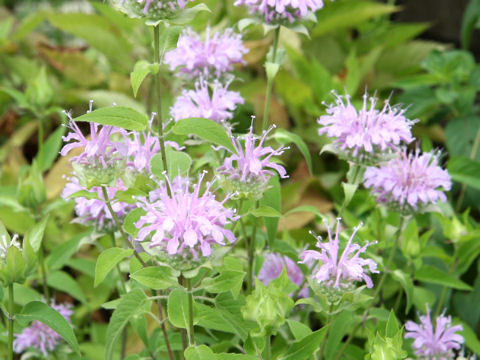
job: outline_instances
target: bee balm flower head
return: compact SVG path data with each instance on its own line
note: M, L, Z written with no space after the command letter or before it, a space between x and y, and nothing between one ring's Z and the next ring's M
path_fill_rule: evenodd
M360 227L355 227L344 249L340 253L340 241L339 237L340 219L337 219L337 225L334 238L330 228L327 224L328 234L328 242L323 242L320 236L317 237L317 246L321 251L311 250L306 250L300 255L301 263L305 263L309 265L314 264L317 259L319 264L315 265L312 278L330 288L341 289L346 289L351 288L354 281L365 281L368 288L373 287L373 283L368 273L379 273L376 269L377 265L373 260L360 257L371 243L368 243L363 246L353 242L355 236Z
M322 126L319 130L320 135L324 134L333 139L333 143L344 159L357 163L370 165L375 164L390 154L401 150L402 143L408 144L414 140L410 129L415 122L407 119L404 115L405 110L397 106L392 106L386 101L382 110L376 109L377 99L364 94L363 106L358 112L351 103L348 95L343 97L335 94L337 102L328 106L326 115L321 116L317 122Z

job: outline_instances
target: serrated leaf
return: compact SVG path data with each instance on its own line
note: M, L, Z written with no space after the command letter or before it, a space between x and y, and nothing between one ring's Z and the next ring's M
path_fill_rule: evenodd
M107 107L98 109L75 118L75 121L81 121L92 122L104 125L116 126L122 128L129 130L141 131L146 129L148 124L148 119L145 115L129 107L117 106Z
M294 143L298 148L304 157L309 169L310 174L313 175L313 167L310 153L306 144L300 136L294 133L288 131L280 128L275 131L274 136L276 140L280 143L284 145L291 143Z
M235 152L231 139L224 127L209 119L201 118L188 118L177 121L172 130L175 134L182 135L195 135L203 139L226 148L234 152Z
M61 336L72 348L76 353L80 355L80 351L77 340L73 331L72 327L62 315L45 303L38 301L32 301L25 306L20 314L17 315L18 317L28 321L35 320L45 324Z
M171 269L167 267L163 266L156 266L154 267L149 267L143 268L130 275L131 278L137 281L141 284L155 290L163 290L168 288L174 286L178 285L177 279L171 274Z
M114 247L106 250L101 253L98 258L96 264L95 270L95 274L94 287L97 287L105 278L112 269L121 261L127 257L133 254L133 249L125 249Z
M106 360L111 360L113 356L115 343L120 336L124 327L125 327L133 316L137 315L146 303L148 299L142 290L138 289L133 289L121 298L121 300L110 319L106 334L105 347L105 356Z
M437 284L449 287L460 290L472 290L471 286L462 281L458 279L454 276L439 269L433 266L429 265L425 265L416 271L415 276L417 280L429 283Z

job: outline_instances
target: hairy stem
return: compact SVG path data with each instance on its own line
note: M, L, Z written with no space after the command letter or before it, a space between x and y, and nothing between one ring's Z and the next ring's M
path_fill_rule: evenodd
M262 131L267 129L269 117L269 112L270 102L273 84L273 78L269 78L267 75L267 84L265 102L263 117L263 120ZM280 26L278 26L275 30L274 32L273 47L272 62L275 63L276 59L280 30Z
M8 358L9 360L13 360L13 341L14 321L14 294L13 283L8 285L8 298L9 296L8 309L9 314L8 323Z
M193 312L193 297L191 279L187 277L186 281L188 293L188 310L189 314L188 323L188 331L189 345L194 347L195 343L194 335Z
M164 135L163 131L162 108L161 82L161 73L159 68L158 76L154 76L154 79L157 96L157 109L158 129L160 148L164 170L167 171L167 162L165 148ZM154 26L154 60L160 68L160 56L159 41L160 35L159 26Z

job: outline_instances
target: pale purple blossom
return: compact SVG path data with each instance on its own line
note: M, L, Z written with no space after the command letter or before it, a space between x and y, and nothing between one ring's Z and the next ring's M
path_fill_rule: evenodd
M116 133L120 138L126 134L125 130L112 126L101 126L94 122L89 123L90 129L90 137L86 137L68 112L65 113L69 119L69 127L71 131L66 136L62 137L64 142L69 142L60 150L60 155L65 156L72 150L76 148L80 148L84 150L80 155L72 157L70 160L78 164L90 166L98 166L106 168L116 161L121 159L125 152L125 147L119 142L113 141L112 138ZM89 109L88 113L92 111L92 102L91 100Z
M180 72L191 77L197 77L202 76L205 78L212 76L219 77L224 73L233 70L233 64L246 64L242 58L248 51L243 45L240 34L235 34L231 28L227 29L222 33L216 32L211 36L209 26L206 30L205 40L202 40L200 36L190 28L186 28L182 33L179 38L176 49L170 51L165 54L165 62L173 70L180 67Z
M269 178L277 172L281 178L287 178L288 176L284 167L279 164L272 161L274 156L280 156L289 147L281 147L274 149L269 146L263 146L269 133L275 126L270 127L268 130L264 131L261 139L254 134L252 124L248 133L242 136L236 138L231 134L232 145L235 151L234 152L227 148L221 147L233 155L224 159L224 164L217 169L218 174L226 175L230 180L237 180L241 182L249 182L256 181L267 182Z
M217 201L211 189L213 182L206 183L206 188L201 195L202 180L205 174L202 174L197 184L191 185L189 179L180 177L171 180L166 176L166 183L160 185L158 189L150 192L149 197L139 206L147 212L136 222L136 226L139 230L136 241L148 241L148 248L154 248L158 247L170 255L178 254L198 258L199 252L203 256L209 256L212 252L212 245L217 244L222 246L226 245L225 238L230 243L235 242L236 238L231 230L226 229L227 225L237 219L233 210L225 207L228 196L222 201Z
M301 20L307 16L308 12L314 12L322 8L324 4L322 0L236 0L234 4L236 6L246 5L249 10L250 14L263 17L266 23L271 23L286 22L292 23L299 19Z
M451 316L446 317L442 314L436 318L435 327L432 322L429 309L427 307L427 315L420 316L420 325L412 321L407 321L405 325L406 332L405 339L411 338L415 340L412 345L417 356L427 359L436 360L450 360L454 358L453 349L460 349L464 342L464 338L455 332L464 330L461 325L451 326Z
M97 185L89 189L79 184L77 178L73 177L66 185L61 195L64 199L68 199L70 195L82 190L92 193L96 198L74 197L75 204L76 222L86 225L95 225L96 228L102 229L111 227L114 225L112 216L106 204L102 188ZM125 191L127 188L121 179L117 179L117 186L107 186L105 187L114 212L118 218L123 218L131 210L135 207L135 205L113 199L118 191Z
M126 145L127 167L138 172L144 172L151 173L151 161L153 157L160 152L160 143L158 137L154 135L151 131L145 131L141 133L133 131L132 133L125 134L124 141ZM185 149L179 146L175 141L165 141L165 146L168 146L178 151ZM153 113L149 123L149 128L152 128L153 119L156 113Z
M300 256L301 262L310 265L314 265L312 278L319 283L324 283L326 286L338 289L350 287L353 281L365 281L368 288L373 287L373 283L368 273L378 273L377 269L377 265L373 260L361 258L360 255L365 252L367 247L373 243L367 243L363 246L353 242L355 236L360 227L355 227L344 249L340 253L340 240L339 236L340 228L340 219L337 219L336 232L333 238L330 226L327 225L328 235L328 242L322 242L321 236L316 236L318 241L316 245L321 251L309 250L304 251ZM319 264L315 265L317 259Z
M363 106L358 112L351 103L349 95L341 96L335 94L336 98L335 103L328 106L326 115L321 116L317 121L321 126L319 134L324 134L333 139L333 144L351 161L362 163L371 161L382 157L386 153L397 152L403 144L410 144L414 139L411 133L411 127L415 122L408 119L404 116L405 110L397 106L391 106L387 100L381 110L376 109L377 99L366 94L363 98Z
M48 326L38 321L33 321L31 325L23 330L21 334L15 334L15 339L13 345L14 351L17 353L21 353L29 348L34 348L38 350L46 357L49 352L53 351L58 344L62 341L62 337ZM56 304L52 302L51 307L61 314L69 323L71 322L70 318L73 313L70 305L64 304Z
M258 274L258 279L266 286L273 280L279 277L285 266L290 281L300 287L304 282L304 276L300 268L293 260L286 256L276 253L267 253L264 257L263 265ZM307 286L304 286L300 291L298 295L300 298L308 297L309 293Z
M372 189L372 193L377 196L378 201L405 210L417 210L419 207L447 200L446 196L443 191L448 191L451 187L451 180L447 170L442 169L438 164L438 154L432 153L428 153L420 154L419 151L409 153L405 150L400 153L398 157L390 160L386 163L377 167L368 167L364 173L365 187Z
M197 117L206 118L221 124L233 117L233 112L238 104L243 104L244 100L241 96L239 92L227 90L228 85L223 85L215 81L210 90L207 82L201 80L195 84L195 90L184 90L171 109L171 114L175 121L187 118Z

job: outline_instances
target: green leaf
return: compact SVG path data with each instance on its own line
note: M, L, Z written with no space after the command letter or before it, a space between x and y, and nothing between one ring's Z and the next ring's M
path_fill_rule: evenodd
M172 324L178 328L188 328L189 323L188 300L188 294L181 289L174 289L170 294L168 298L167 305L167 311L169 320Z
M71 325L67 322L63 316L55 310L44 303L39 301L32 301L25 306L22 311L17 317L30 321L35 320L40 322L46 325L59 334L72 348L77 354L80 354L79 346Z
M80 287L76 281L68 274L62 271L54 271L48 275L47 282L48 285L56 289L64 292L70 295L81 302L87 305L87 301Z
M148 299L142 290L138 289L133 289L121 298L121 301L118 305L111 318L106 332L105 347L105 356L106 360L111 360L114 352L114 346L117 340L120 336L124 327L127 325L131 318L139 313L148 301Z
M380 15L387 14L397 11L399 8L395 6L378 3L370 1L360 1L349 1L333 2L317 13L317 24L311 32L312 36L316 37L342 28L351 27L361 24L366 20L376 17Z
M301 340L291 344L286 353L278 357L278 360L307 360L312 358L312 354L318 349L323 339L326 334L327 326L325 326L321 329L316 331L305 337Z
M460 290L472 290L471 286L462 281L458 279L454 276L439 269L433 266L429 265L425 265L416 271L415 276L417 280L429 283L437 284L449 287Z
M297 341L301 340L312 333L312 330L306 325L300 322L293 320L287 320L288 325L292 333Z
M238 331L234 323L231 322L227 316L224 316L225 312L224 310L219 310L209 306L202 304L197 303L195 306L196 308L196 318L199 326L209 329L235 334L242 338L241 331Z
M95 274L94 287L97 287L105 278L112 269L121 261L127 257L133 254L133 249L125 249L114 247L106 250L101 253L98 258L96 264L95 270Z
M155 290L163 290L168 288L173 287L178 285L177 279L173 276L169 267L161 266L157 266L153 267L149 267L143 268L130 275L131 278L137 281L141 284Z
M35 301L41 301L42 299L42 295L38 292L30 287L31 286L22 285L15 283L14 285L13 283L14 291L14 300L15 302L23 307L30 302Z
M190 168L192 161L191 157L186 153L181 151L177 151L167 146L166 150L167 164L168 170L168 174L172 179L180 175L186 175Z
M38 252L41 246L42 241L44 236L44 232L48 221L49 220L49 216L47 215L43 220L33 226L31 230L27 233L28 239L30 243L31 246L35 252Z
M466 346L472 350L475 354L480 354L480 342L478 339L476 332L472 330L472 329L468 324L464 322L458 321L458 319L455 319L454 324L459 323L463 326L463 330L458 333L464 337Z
M182 135L195 135L205 140L224 147L234 152L235 152L231 139L224 127L211 120L203 118L188 118L177 121L172 130L175 134Z
M116 126L122 128L129 130L141 131L147 128L148 122L147 116L129 107L114 106L112 107L106 107L98 109L75 118L75 121L81 121L92 122L104 125Z
M307 163L309 170L310 174L313 175L313 168L311 156L308 148L306 144L300 136L294 133L288 131L284 129L278 128L274 134L274 138L280 143L284 145L291 143L294 143L298 148L304 157Z
M123 227L126 232L132 236L136 237L139 230L135 225L135 224L140 218L141 217L145 215L145 210L144 210L140 208L137 208L128 213L124 220Z
M245 272L241 270L240 271L232 270L224 270L217 276L213 278L206 278L201 282L201 287L211 293L221 293L229 291L232 291L233 296L237 297L241 289Z
M413 300L414 288L413 282L410 276L399 269L392 271L392 277L400 283L404 290L406 295L406 303L405 314L408 314L409 311Z
M48 138L44 143L42 148L39 152L36 158L39 165L41 171L44 172L50 168L57 157L60 149L63 143L62 137L66 131L66 127L60 125Z
M145 60L139 60L135 65L133 70L130 75L130 78L133 91L135 97L137 96L138 90L139 88L146 76L152 72L152 64ZM157 66L158 68L158 63Z
M198 346L191 346L186 349L184 353L185 359L188 360L210 360L215 359L215 355L213 351L208 347L205 345L202 345Z
M274 79L280 67L280 64L267 61L265 64L267 79L272 80Z
M340 346L342 339L354 325L352 321L354 318L354 314L349 311L342 311L335 317L328 336L325 347L325 359L334 359L334 357L340 349Z
M260 206L268 206L276 210L281 214L281 193L279 180L277 175L270 178L269 183L270 188L265 192L262 198L259 202ZM267 217L268 218L264 218L265 225L267 229L267 236L269 245L271 248L274 244L279 220L280 219Z
M270 206L262 205L257 208L255 208L249 211L249 215L250 214L256 217L266 217L275 218L282 217L282 214Z
M480 190L480 163L465 156L457 156L450 158L448 164L448 171L450 175L454 180Z
M47 266L51 270L57 270L63 267L66 263L77 250L80 243L84 238L90 234L90 230L76 235L69 240L53 249L53 250L46 259Z

